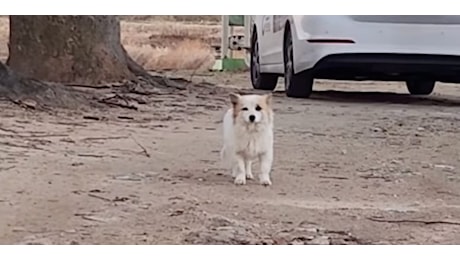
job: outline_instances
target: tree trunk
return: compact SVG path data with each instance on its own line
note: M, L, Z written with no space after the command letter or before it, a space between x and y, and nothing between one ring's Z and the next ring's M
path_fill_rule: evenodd
M39 80L56 82L80 84L98 84L106 82L115 82L124 79L134 79L134 73L141 74L137 70L143 70L135 64L127 54L121 44L120 37L120 25L116 16L10 16L10 34L8 66L13 70L27 77Z

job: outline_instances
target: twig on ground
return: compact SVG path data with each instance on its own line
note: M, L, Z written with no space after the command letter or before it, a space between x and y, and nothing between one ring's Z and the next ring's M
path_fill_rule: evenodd
M15 144L8 142L0 142L0 145L5 145L13 147L28 149L32 149L45 151L45 149L37 147L38 146L32 145L23 145Z
M74 216L78 216L81 217L86 220L94 221L99 222L104 222L102 223L108 222L105 219L91 215L91 213L75 213Z
M140 144L133 136L131 136L132 140L142 149L145 156L149 158L151 157L151 156L148 152L145 147Z
M451 221L437 220L420 220L400 219L395 219L391 220L389 219L385 219L373 217L368 217L369 220L377 222L394 223L418 223L427 225L438 224L456 225L460 225L460 222Z
M21 100L17 100L10 98L8 98L9 101L19 106L24 108L29 109L35 110L37 108L37 104L32 102L23 101Z
M95 116L83 116L83 119L94 120L98 121L99 120L102 118Z
M52 137L65 137L69 135L65 134L39 134L35 135L34 134L30 135L21 135L17 137L26 138L35 138Z
M101 99L98 100L98 102L110 105L118 106L124 108L135 110L139 110L137 109L139 108L133 105L129 104L128 100L124 97L117 94L113 95L113 96ZM123 100L126 104L123 104L111 101L109 100L116 98Z
M89 193L88 196L99 199L110 202L112 202L112 200L101 196L95 194Z
M8 129L1 127L0 126L0 130L2 130L2 131L11 133L18 134L18 132L14 130Z
M156 91L147 91L142 87L139 85L135 85L137 86L129 86L128 90L129 92L134 94L148 96L157 94L161 94L160 92Z
M103 220L93 216L83 215L81 217L86 220L92 221L105 223L106 221Z
M76 84L66 84L65 86L80 88L84 88L101 89L108 89L112 87L109 85L92 85Z
M100 158L104 157L103 155L89 154L79 154L76 156L85 157L89 157Z
M15 166L9 166L11 167L7 167L1 168L0 166L0 171L4 171L15 168Z
M81 141L90 141L103 140L120 139L124 139L129 137L127 136L111 136L107 137L89 137L81 139Z
M110 155L106 155L90 154L77 154L77 156L82 157L87 157L100 158L107 157L114 158L118 158L118 156Z
M453 196L458 197L460 197L460 195L452 192L444 191L437 191L438 194L444 194Z
M134 117L128 116L119 116L116 118L120 119L129 120L134 120Z
M386 176L372 175L374 174L369 174L367 175L358 175L358 177L366 179L382 179L386 180L390 178Z
M339 176L319 176L319 178L326 179L331 179L346 180L350 178Z

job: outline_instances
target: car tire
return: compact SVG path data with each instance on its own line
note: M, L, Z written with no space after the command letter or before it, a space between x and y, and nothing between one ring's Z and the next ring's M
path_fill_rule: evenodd
M259 47L256 29L254 29L253 35L251 41L251 49L250 66L251 82L254 89L263 90L268 90L273 91L276 87L278 80L279 75L268 73L260 73L260 64Z
M287 27L285 34L283 47L284 67L284 73L285 89L287 97L300 98L307 98L311 95L313 88L314 78L310 70L303 71L299 73L294 73L294 62L293 47L291 31Z
M410 94L415 95L428 95L432 93L435 86L435 81L429 80L410 80L405 82L408 90Z

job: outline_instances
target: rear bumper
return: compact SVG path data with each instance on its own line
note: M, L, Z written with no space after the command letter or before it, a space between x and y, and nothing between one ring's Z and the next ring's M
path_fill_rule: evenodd
M379 16L360 17L348 16L295 16L293 20L295 27L294 52L295 72L311 69L316 70L324 75L326 66L340 73L337 77L344 77L352 72L385 79L394 79L403 78L411 74L425 74L430 77L442 78L450 81L457 78L456 74L460 74L458 68L460 56L459 44L460 40L460 17L413 17L401 16L388 18ZM318 39L334 39L349 40L349 43L319 43L310 41ZM447 19L450 23L441 23L437 21L430 21L434 19ZM419 20L432 23L415 23Z
M460 83L460 56L442 55L404 54L369 54L361 53L349 54L335 54L327 56L318 61L312 70L316 78L343 80L385 80L404 81L413 78L423 78L431 80L456 83Z

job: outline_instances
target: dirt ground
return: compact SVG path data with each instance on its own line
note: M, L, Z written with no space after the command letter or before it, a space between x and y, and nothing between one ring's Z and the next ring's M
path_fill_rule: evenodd
M301 100L286 98L283 92L277 91L274 97L275 119L275 158L272 175L273 185L266 188L251 180L246 186L235 186L229 174L222 169L219 160L221 141L220 123L227 101L228 91L238 88L251 93L247 73L237 74L209 74L194 77L195 82L205 81L219 85L157 93L140 102L138 111L120 108L40 111L19 108L9 103L1 102L0 147L0 244L460 244L460 148L459 128L460 89L454 85L438 84L435 95L425 98L407 96L403 85L394 83L320 81L311 99Z

